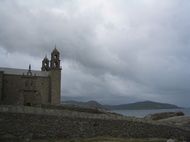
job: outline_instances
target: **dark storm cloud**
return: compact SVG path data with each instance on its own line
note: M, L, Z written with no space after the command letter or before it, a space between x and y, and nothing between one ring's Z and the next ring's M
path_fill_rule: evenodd
M35 0L30 2L22 0L2 0L0 4L0 21L0 58L5 61L0 64L2 66L16 67L12 59L16 58L14 61L20 63L17 67L26 66L31 63L35 69L40 69L41 64L41 60L45 55L50 53L56 45L61 54L62 64L62 96L68 99L79 98L86 100L94 99L104 103L121 103L143 100L149 100L176 103L180 105L188 105L188 99L190 99L190 90L188 85L190 81L190 59L189 55L190 51L190 36L189 32L190 18L190 2L187 0L168 0L160 2L153 0L119 0L117 1L107 0L87 1L89 0L43 1ZM23 62L22 58L28 59Z
M52 47L56 44L61 47L61 51L63 51L63 55L67 57L76 56L77 52L75 50L79 51L83 48L87 46L91 46L89 42L91 42L93 34L93 30L95 27L98 19L95 14L91 13L95 16L91 17L89 13L83 12L80 8L73 8L75 4L71 0L71 2L67 1L58 3L49 1L45 4L42 1L38 3L37 1L27 3L23 1L2 1L1 4L1 20L0 25L1 29L1 45L7 50L11 52L21 51L35 55L44 52L48 49L50 52ZM68 10L68 5L73 10ZM9 9L9 11L6 10Z

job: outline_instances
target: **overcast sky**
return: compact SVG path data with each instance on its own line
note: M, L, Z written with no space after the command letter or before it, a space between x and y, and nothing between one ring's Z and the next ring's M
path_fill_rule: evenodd
M55 44L61 55L62 77L62 100L69 100L84 101L95 100L103 104L118 104L129 103L148 100L159 102L175 104L181 106L190 107L190 4L190 0L86 0L34 0L30 1L22 0L0 0L0 66L3 67L28 69L28 65L31 64L33 70L41 70L41 60L47 55L50 60L50 55L55 46Z

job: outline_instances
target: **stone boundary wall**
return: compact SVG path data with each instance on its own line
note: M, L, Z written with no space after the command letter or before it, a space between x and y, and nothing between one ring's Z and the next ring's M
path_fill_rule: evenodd
M77 112L72 111L51 109L29 107L15 106L0 106L0 141L4 139L21 139L25 140L32 139L62 138L73 137L82 137L107 136L117 136L126 137L145 138L150 137L167 138L165 139L173 138L190 141L190 130L172 126L161 124L163 123L145 121L145 120L138 118L121 116L112 114L97 114Z
M15 106L3 105L5 106L0 106L0 112L20 113L29 114L47 115L50 116L50 115L60 117L69 117L82 118L99 119L106 119L123 120L130 120L134 119L138 121L142 121L142 119L140 118L131 117L127 117L122 115L117 115L110 113L103 113L105 114L97 113L97 114L93 112L93 113L82 112L69 110L64 110L52 108L51 109L47 108L28 107L26 106Z

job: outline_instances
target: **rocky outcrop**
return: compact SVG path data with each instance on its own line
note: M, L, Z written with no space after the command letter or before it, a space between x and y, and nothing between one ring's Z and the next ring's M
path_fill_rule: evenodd
M149 114L144 117L145 120L159 120L173 117L178 116L184 116L184 113L182 112L160 112L162 113L157 113Z
M173 117L165 119L159 120L161 122L165 122L163 123L168 124L180 126L190 129L190 116L176 116L174 117Z
M159 113L149 114L144 117L144 119L149 121L151 120L155 120L163 123L167 125L170 125L182 127L190 130L190 116L185 116L183 112L161 112L163 113Z

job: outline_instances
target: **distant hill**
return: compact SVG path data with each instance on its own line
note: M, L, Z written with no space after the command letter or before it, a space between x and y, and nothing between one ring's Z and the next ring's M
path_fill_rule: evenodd
M62 103L72 104L81 105L89 107L101 109L114 110L135 110L152 109L170 109L181 108L177 106L172 104L162 103L155 102L149 101L137 102L128 104L114 105L102 105L95 101L82 102L72 101L63 101Z
M104 106L95 101L81 102L71 100L69 101L62 101L62 103L67 104L72 104L86 106L92 108L104 109L106 108L102 107Z
M104 108L112 110L135 110L150 109L166 109L181 108L177 106L172 104L162 103L155 102L149 101L142 101L144 102L139 102L127 104L117 105L105 105Z

